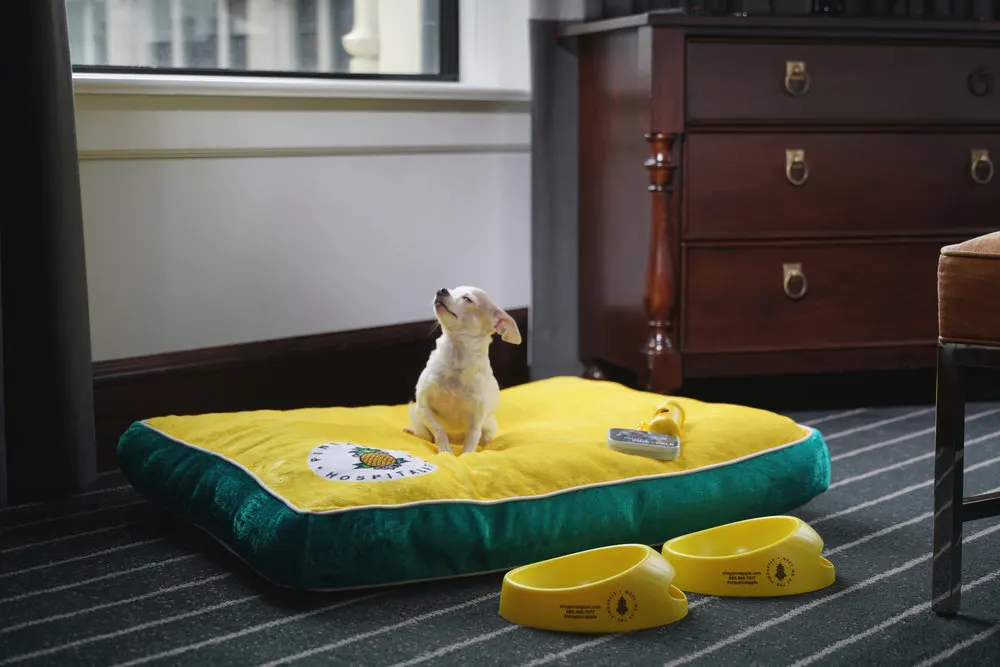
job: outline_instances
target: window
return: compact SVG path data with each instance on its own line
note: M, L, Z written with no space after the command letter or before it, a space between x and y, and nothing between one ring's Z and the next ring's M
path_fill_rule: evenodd
M76 72L151 72L175 74L221 74L232 75L404 79L458 81L458 0L66 0L73 67Z

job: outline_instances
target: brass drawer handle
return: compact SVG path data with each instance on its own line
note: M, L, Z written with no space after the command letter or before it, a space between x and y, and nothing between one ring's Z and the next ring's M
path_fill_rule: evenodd
M973 149L971 152L970 169L970 173L973 180L979 184L984 185L990 182L993 178L995 170L988 150L984 149Z
M786 61L786 72L784 80L784 86L786 91L793 96L801 96L806 94L810 88L811 80L804 61Z
M801 299L806 295L808 288L808 281L802 270L802 263L787 263L783 265L783 287L785 295L789 298L795 300Z
M977 97L984 97L988 95L992 92L994 82L993 77L985 68L979 68L971 73L967 80L967 85L970 93Z
M785 151L785 172L786 178L793 186L802 186L808 180L810 172L805 156L805 150L799 149L791 149Z

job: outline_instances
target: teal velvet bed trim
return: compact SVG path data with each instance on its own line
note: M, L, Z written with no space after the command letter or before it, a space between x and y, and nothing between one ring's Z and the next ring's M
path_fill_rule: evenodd
M118 460L127 479L150 502L209 533L264 577L277 584L300 589L333 589L374 586L497 571L577 551L615 543L631 542L658 545L678 535L756 516L788 513L825 491L830 483L830 459L826 444L818 431L796 445L728 465L679 476L628 481L539 498L484 505L457 502L323 514L297 513L262 487L251 475L219 456L180 443L137 421L123 434L118 446Z

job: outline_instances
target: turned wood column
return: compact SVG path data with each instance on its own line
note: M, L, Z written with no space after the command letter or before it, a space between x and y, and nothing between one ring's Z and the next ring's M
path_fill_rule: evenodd
M676 165L671 156L671 150L678 135L653 132L645 134L651 152L645 163L649 176L647 188L652 197L649 251L645 281L644 305L648 323L648 333L643 352L646 358L646 370L645 385L648 390L664 393L669 393L678 389L682 382L681 358L676 347L677 336L674 325L678 283L671 237L672 215L672 178Z
M231 61L231 26L228 0L216 0L216 60L217 66L221 69L229 69Z
M380 49L379 32L379 5L378 0L354 0L354 24L352 30L342 38L343 47L351 57L349 68L350 72L374 73L379 71L379 53Z

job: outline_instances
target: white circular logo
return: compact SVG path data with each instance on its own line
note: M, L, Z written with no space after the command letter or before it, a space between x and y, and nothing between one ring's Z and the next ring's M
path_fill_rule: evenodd
M310 453L308 459L309 467L318 475L331 481L348 482L374 482L395 480L425 475L435 471L436 466L407 452L374 448L343 442L332 442L317 446Z

